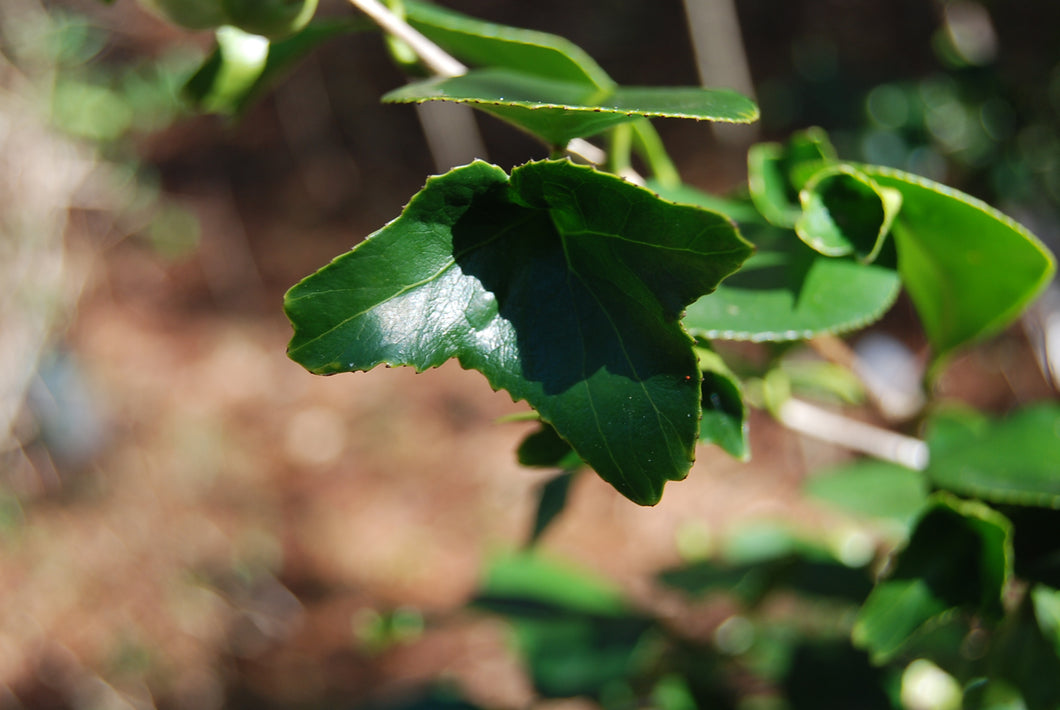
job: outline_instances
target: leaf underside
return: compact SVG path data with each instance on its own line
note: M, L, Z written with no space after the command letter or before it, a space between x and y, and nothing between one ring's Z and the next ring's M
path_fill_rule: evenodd
M744 123L752 122L758 118L758 109L751 100L731 90L690 87L615 87L603 88L590 84L561 80L509 69L490 68L471 71L463 76L431 79L410 84L390 92L383 97L383 101L400 103L434 101L465 103L493 114L522 128L554 145L564 145L573 138L591 136L613 126L642 117L663 117Z
M699 208L669 203L614 176L562 161L542 161L515 168L510 178L499 168L478 161L429 180L396 220L289 291L284 306L295 330L288 352L293 359L318 375L369 369L381 363L428 369L456 357L463 367L482 371L492 386L532 405L591 467L625 496L641 504L656 504L666 481L684 478L692 462L700 412L699 376L691 340L678 323L682 309L739 267L751 249L725 217Z

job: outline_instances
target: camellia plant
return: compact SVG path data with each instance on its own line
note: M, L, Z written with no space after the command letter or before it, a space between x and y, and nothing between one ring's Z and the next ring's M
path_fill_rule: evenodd
M354 0L392 36L391 49L420 77L382 97L391 103L456 102L486 112L540 139L551 156L506 170L479 160L430 178L395 219L289 290L283 304L294 330L287 354L311 372L326 375L400 364L423 371L453 359L532 408L541 425L518 449L520 462L561 471L542 491L536 535L562 507L571 475L587 467L636 504L658 504L665 484L687 476L698 444L714 444L740 459L748 458L747 404L782 414L792 385L780 370L741 379L713 346L721 340L789 343L861 330L881 318L905 289L933 350L929 381L959 349L1003 330L1021 314L1054 275L1054 257L1027 229L988 205L945 185L892 168L843 160L822 130L812 129L749 149L747 189L722 198L681 183L650 118L743 123L757 120L753 101L727 89L620 86L581 49L554 35L492 24L417 0L384 6ZM839 595L852 612L846 643L885 698L889 667L910 671L921 659L957 684L957 701L975 707L1056 708L1060 701L1060 542L1039 535L1060 521L1060 409L1052 402L994 421L977 414L923 411L928 438L916 455L897 463L867 461L814 480L809 494L866 515L900 518L906 532L886 567L849 564L798 541L753 561L717 560L663 574L660 581L693 593L725 586L752 610L777 589L796 587L809 596L822 593L804 575L839 575ZM690 652L655 620L631 611L614 593L530 559L499 564L484 585L481 602L513 617L542 694L606 697L616 682L647 688L660 707L694 707L725 684L705 686L694 667L634 662L647 634ZM164 5L165 14L191 28L235 23L218 31L218 49L188 84L188 95L203 109L238 113L289 64L323 40L364 26L347 22L309 22L313 3L226 1L186 16ZM733 646L745 671L784 684L757 661L751 644ZM555 675L549 659L587 653L587 671ZM629 169L635 154L649 169L645 181ZM519 616L517 600L536 600L535 613ZM606 153L585 140L606 137ZM776 637L771 648L795 650ZM975 639L975 653L958 650ZM248 43L265 51L239 52Z

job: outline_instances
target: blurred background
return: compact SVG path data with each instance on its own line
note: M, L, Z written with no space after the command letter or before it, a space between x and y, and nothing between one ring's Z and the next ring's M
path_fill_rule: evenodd
M193 113L180 99L181 87L213 45L210 33L184 34L125 0L5 0L0 10L0 687L0 709L394 707L443 681L485 708L583 707L538 699L499 619L463 611L491 557L521 547L533 524L536 490L552 473L518 468L513 452L533 425L497 419L527 410L454 364L420 375L399 368L323 379L309 375L284 356L289 329L280 307L284 290L391 219L436 168L412 107L380 105L378 96L404 82L377 34L338 37L315 52L239 120ZM714 132L707 124L663 120L657 124L686 182L723 193L742 185L747 144L816 124L829 129L842 157L901 167L971 192L1025 223L1056 251L1060 241L1060 5L1051 0L1010 3L963 0L740 0L735 3L746 62L719 68L691 38L708 0L640 2L451 0L445 5L489 20L562 34L584 48L621 84L691 85L710 75L754 93L762 109L759 125ZM666 614L689 613L681 600L659 592L650 575L751 526L788 526L849 542L854 523L807 502L799 492L807 473L849 455L797 436L752 411L750 464L703 447L689 480L671 485L657 508L639 509L591 475L576 480L567 509L539 543L547 553L611 580L633 602ZM1035 361L1034 331L1020 326L958 358L940 383L944 393L994 412L1056 393ZM546 152L506 124L477 119L491 161L507 168ZM911 308L901 301L879 327L922 360ZM322 16L353 16L352 7L325 0ZM713 610L701 621L709 637L728 617Z

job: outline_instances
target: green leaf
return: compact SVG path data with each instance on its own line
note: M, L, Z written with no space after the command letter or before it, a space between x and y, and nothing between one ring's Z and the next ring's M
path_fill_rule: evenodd
M472 603L479 607L501 610L512 615L518 614L521 608L531 615L544 608L576 614L618 617L629 615L631 611L619 588L610 582L571 565L551 559L536 553L527 552L499 556L491 561Z
M603 88L614 87L614 82L606 73L584 50L562 37L552 34L500 25L464 15L434 4L412 0L405 0L406 20L414 27L451 55L463 62L476 66L504 68L528 74Z
M668 200L695 205L727 215L731 219L740 224L755 224L762 223L762 218L755 206L746 199L720 197L703 191L686 184L670 185L654 179L649 179L646 185L661 197Z
M664 482L686 477L693 457L700 411L699 375L690 339L677 321L682 309L738 267L751 249L725 217L695 207L669 203L614 176L562 161L542 161L515 168L510 179L500 168L477 162L430 179L396 220L289 291L284 306L295 329L288 355L317 375L369 369L379 364L410 365L422 371L456 357L464 367L481 371L493 387L530 402L589 465L627 497L644 505L658 502Z
M965 608L988 615L999 615L1001 611L1001 593L1011 574L1012 556L1011 526L1002 515L980 503L960 500L946 495L938 495L919 521L906 548L898 554L892 575L875 586L859 613L853 631L853 642L871 653L874 662L883 663L894 657L910 639L929 622L956 608Z
M737 555L729 555L722 559L695 561L657 574L660 583L695 597L716 593L730 594L747 606L757 605L769 594L780 590L791 591L804 598L844 600L859 603L870 593L871 585L866 569L847 566L835 558L832 552L813 542L790 538L778 545L742 559Z
M891 463L866 459L830 469L815 475L806 481L804 489L808 496L855 515L891 519L910 525L928 501L928 485L922 473Z
M702 377L702 416L700 428L700 441L717 445L733 457L746 461L750 459L746 410L739 381L717 353L702 344L696 350Z
M795 230L801 240L821 254L837 257L854 254L863 262L871 263L879 254L886 236L901 205L901 194L895 190L881 188L873 180L849 165L838 165L825 168L815 173L800 192L802 212L795 225Z
M790 232L766 228L750 235L758 250L738 273L727 279L714 293L698 300L687 309L683 324L694 335L715 339L762 341L783 341L805 339L824 333L837 333L860 328L880 318L893 303L900 289L899 274L880 263L862 264L852 260L824 257L806 246Z
M559 436L555 429L546 423L542 423L538 429L525 437L518 448L517 453L517 459L520 465L539 468L560 468L567 469L579 467L581 461L568 443Z
M334 37L367 28L366 23L346 21L315 21L297 33L281 40L273 41L229 27L219 29L217 33L218 44L214 51L184 86L184 95L198 110L228 115L242 115L251 104L272 87L299 61L322 44Z
M774 225L789 228L794 227L802 212L799 202L799 192L811 175L822 167L836 160L835 152L823 130L813 128L792 135L787 144L763 143L752 146L748 152L748 180L750 197L762 216Z
M927 475L935 486L960 494L973 496L992 502L1060 508L1060 403L1046 402L1020 410L1003 419L972 426L963 421L941 416L932 421L927 437L931 454Z
M528 666L529 674L537 692L546 697L568 697L574 695L598 696L608 685L626 678L636 664L635 652L642 635L653 625L650 620L630 610L619 590L609 583L584 572L531 554L500 557L490 565L484 582L472 603L474 607L502 614L513 625L519 649Z
M576 82L564 81L509 69L492 68L472 71L462 76L447 78L435 78L406 85L384 95L383 101L397 103L417 103L436 100L468 104L488 112L542 138L551 145L562 146L574 138L594 135L610 127L645 116L733 122L751 122L757 119L758 111L754 103L738 93L723 89L644 87L619 87L607 89Z
M858 166L882 187L897 189L902 195L902 207L892 229L897 242L899 272L918 312L929 341L940 358L954 349L974 340L996 332L1008 325L1047 284L1055 271L1055 262L1048 250L1024 227L982 202L956 190L920 177L881 166Z
M536 544L547 529L563 511L566 505L571 484L578 472L576 468L571 468L558 474L541 485L539 489L533 528L528 541L529 546Z
M1032 582L1039 582L1054 587L1060 587L1060 538L1055 534L1060 527L1060 510L1044 508L1010 505L1001 510L1012 523L1014 532L1015 573L1020 579Z

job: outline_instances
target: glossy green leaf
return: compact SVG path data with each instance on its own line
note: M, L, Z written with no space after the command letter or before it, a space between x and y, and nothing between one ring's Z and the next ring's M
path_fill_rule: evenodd
M862 264L852 260L824 257L805 245L791 232L770 229L748 233L758 249L738 273L729 278L713 293L698 300L687 309L683 324L693 334L712 339L763 341L784 341L810 338L823 333L838 333L863 327L881 317L893 303L899 292L901 283L897 272L880 263Z
M582 49L563 37L542 32L500 25L458 13L435 4L411 0L404 0L407 22L457 59L473 66L504 68L528 74L603 88L612 88L615 84L602 68Z
M956 608L962 608L989 615L1001 614L1001 593L1011 574L1012 558L1011 526L1002 515L982 504L939 494L919 520L906 547L898 554L892 574L875 587L859 612L853 631L854 643L870 652L875 662L882 663L894 657L925 624Z
M702 344L696 350L702 377L702 416L700 430L700 441L717 445L733 457L746 461L750 458L748 435L747 414L739 382L718 354Z
M794 227L800 239L816 251L827 256L839 256L856 255L860 261L872 262L880 252L884 240L901 205L901 195L897 190L881 188L870 178L848 164L828 167L815 173L799 193L802 211Z
M1001 420L984 422L975 427L963 421L940 416L933 420L927 437L931 452L930 465L925 473L936 487L994 502L1060 508L1060 404L1047 402L1020 410Z
M276 84L296 63L325 42L337 36L367 28L367 23L347 21L315 21L297 33L280 40L272 41L231 28L223 28L218 31L218 44L214 51L184 86L184 95L198 110L228 115L241 115L257 99Z
M407 85L383 95L384 102L413 103L437 100L468 104L491 113L543 139L551 145L562 146L574 138L594 135L613 126L646 116L746 123L756 120L759 113L754 103L738 93L723 89L647 87L619 87L607 89L576 82L564 81L508 69L490 68L472 71L459 77L429 79Z
M485 375L493 387L530 402L589 465L627 497L644 505L658 502L665 482L686 476L693 457L700 411L699 375L690 339L677 320L684 307L738 267L751 249L725 217L695 207L669 203L614 176L562 161L542 161L515 168L510 179L500 168L477 162L431 179L396 220L289 291L284 304L295 331L288 350L291 357L318 375L369 369L381 363L429 368L453 358Z
M815 128L793 134L786 144L774 143L762 143L752 146L748 152L748 182L751 199L762 215L772 224L789 228L794 227L802 212L799 200L799 192L811 175L823 166L836 161L835 153L824 131Z
M902 207L893 227L898 253L898 266L903 282L915 305L928 338L939 357L975 339L994 333L1008 325L1047 284L1055 271L1055 262L1048 250L1024 227L982 202L956 190L914 175L878 166L858 166L882 187L895 189L902 194Z
M892 463L866 459L833 468L814 475L805 482L804 489L808 496L844 511L855 515L890 519L909 525L920 513L928 501L928 484L923 474Z

